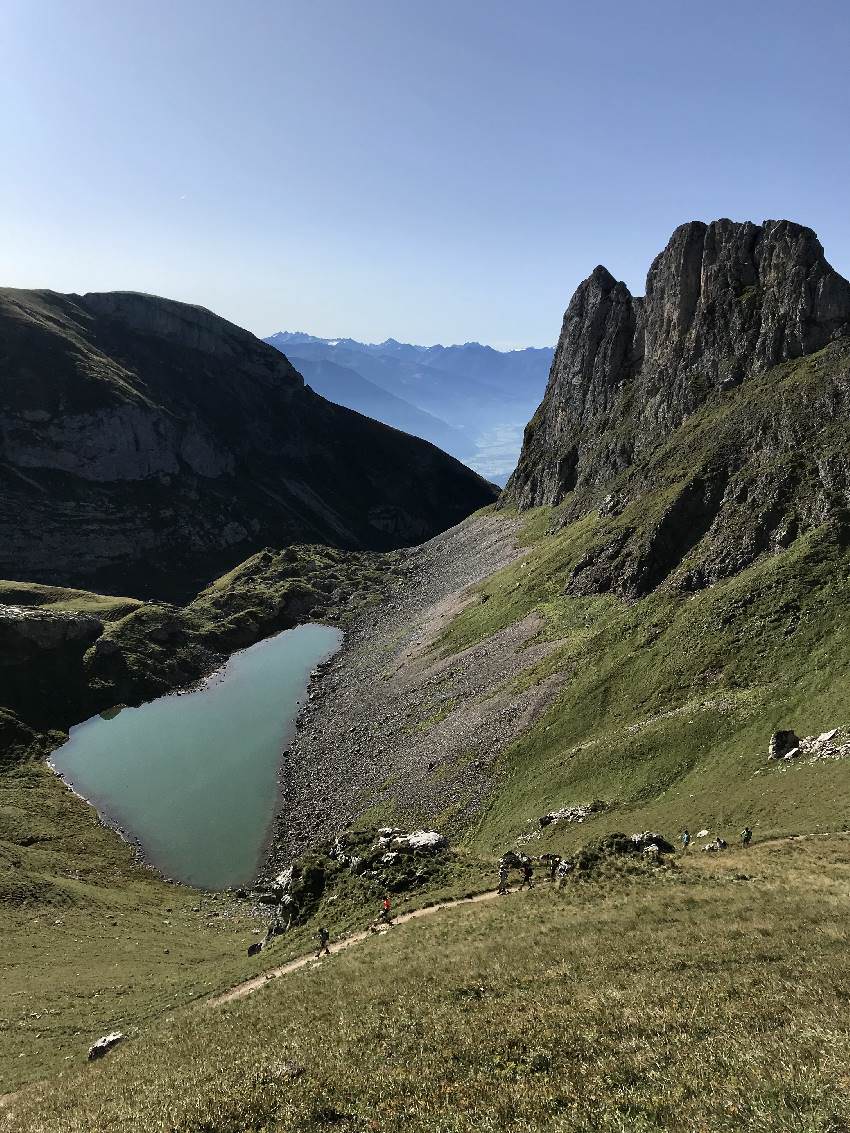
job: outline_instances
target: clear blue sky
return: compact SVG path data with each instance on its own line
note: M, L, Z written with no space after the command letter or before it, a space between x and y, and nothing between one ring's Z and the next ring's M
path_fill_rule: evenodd
M850 7L845 0L720 0L698 5L679 0L586 0L126 0L0 0L0 283L70 290L140 289L200 303L263 335L281 328L377 340L388 336L422 342L480 340L503 346L552 343L574 286L600 262L641 293L647 268L676 225L688 219L789 217L815 227L834 266L850 275Z

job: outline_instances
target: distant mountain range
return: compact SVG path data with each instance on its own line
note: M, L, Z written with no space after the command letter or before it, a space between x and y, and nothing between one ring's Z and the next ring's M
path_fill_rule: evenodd
M280 331L264 340L283 352L315 391L332 401L430 441L467 463L489 480L503 484L517 462L524 427L542 399L554 351L550 346L503 352L475 342L450 346L425 346L403 343L390 339L378 344L367 344L349 338L333 339L316 337L305 333Z

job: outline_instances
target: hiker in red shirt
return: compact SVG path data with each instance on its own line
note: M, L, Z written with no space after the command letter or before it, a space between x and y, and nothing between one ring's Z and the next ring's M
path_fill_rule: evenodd
M381 911L379 915L379 921L388 924L388 925L392 923L391 910L391 901L389 895L386 893L383 899Z

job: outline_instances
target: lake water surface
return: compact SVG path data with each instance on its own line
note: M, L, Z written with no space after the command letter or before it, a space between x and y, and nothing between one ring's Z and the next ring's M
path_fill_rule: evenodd
M275 809L281 751L291 733L311 669L338 650L343 634L336 628L310 624L288 630L231 656L222 672L195 692L164 697L136 708L124 708L110 718L100 715L71 729L69 741L54 753L51 764L79 794L93 803L105 819L141 843L146 859L171 878L212 889L249 882L257 868Z

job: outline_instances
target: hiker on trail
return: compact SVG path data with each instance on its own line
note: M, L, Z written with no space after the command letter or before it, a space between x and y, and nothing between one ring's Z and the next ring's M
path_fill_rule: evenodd
M550 882L554 882L561 862L561 856L552 853L549 857L549 878Z
M741 843L744 848L748 847L751 841L753 832L751 828L747 826L741 831Z
M529 889L533 887L533 868L530 860L526 857L522 862L521 866L523 876L517 891L521 891L527 883Z
M687 852L691 841L691 837L687 827L682 831L681 838L682 852L685 853Z
M391 907L391 901L389 895L386 893L383 899L378 921L389 925L392 924Z
M499 866L499 879L498 894L503 895L507 894L509 892L508 881L508 867L504 859L502 859Z
M560 861L557 872L559 881L559 888L563 888L569 875L573 868L573 862L567 858Z
M322 954L330 956L331 954L328 947L330 934L326 927L323 925L318 928L318 939L319 945L317 955L317 959L321 958Z

